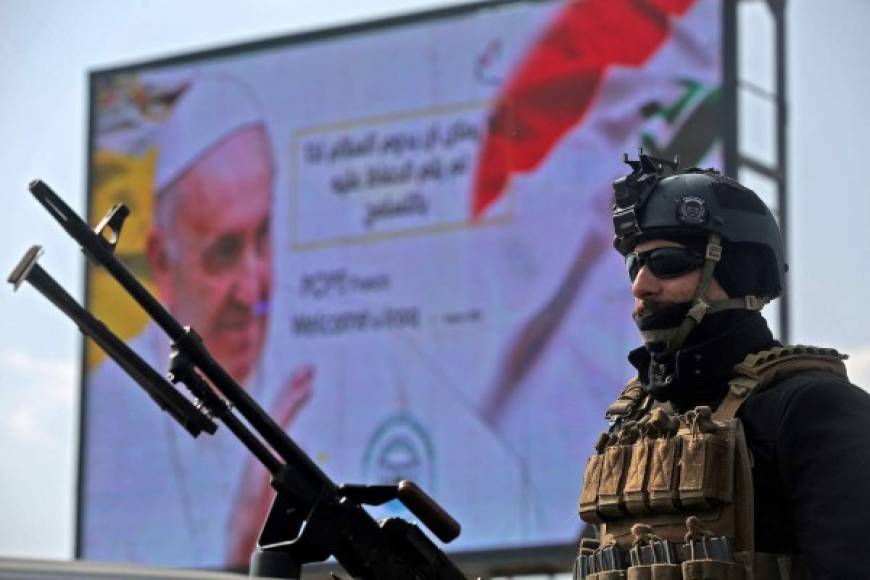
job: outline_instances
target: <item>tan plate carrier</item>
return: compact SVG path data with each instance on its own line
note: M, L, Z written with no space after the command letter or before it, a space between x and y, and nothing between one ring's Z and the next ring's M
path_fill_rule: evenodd
M754 548L754 517L751 460L738 411L748 397L800 372L824 370L846 377L845 356L832 349L797 345L776 348L749 355L736 367L726 396L715 411L701 406L680 415L667 410L667 406L654 404L637 379L630 381L606 414L613 427L599 438L595 453L587 461L578 509L582 520L598 527L601 549L617 544L627 551L652 538L675 543L679 563L667 563L587 574L588 580L796 580L803 573L789 555L755 553ZM698 539L723 536L732 539L734 562L715 561L707 554L686 554L683 546Z

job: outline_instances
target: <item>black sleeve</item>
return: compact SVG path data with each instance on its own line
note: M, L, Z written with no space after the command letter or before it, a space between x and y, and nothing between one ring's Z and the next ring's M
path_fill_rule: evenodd
M784 389L779 405L780 419L776 435L776 444L779 474L785 488L785 503L789 506L798 550L803 554L813 579L846 578L870 578L870 440L870 395L852 384L825 373L813 374L817 377L804 378L796 388Z

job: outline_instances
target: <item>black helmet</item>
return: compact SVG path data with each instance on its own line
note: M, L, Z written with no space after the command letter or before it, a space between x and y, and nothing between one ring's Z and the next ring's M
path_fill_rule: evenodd
M640 153L638 161L625 160L633 169L632 173L614 181L615 199L613 214L615 234L614 247L625 256L641 241L654 238L677 239L693 236L716 234L729 246L748 249L757 255L767 278L765 298L775 298L782 294L787 267L784 260L782 239L778 225L770 210L753 191L712 169L702 170L696 168L674 173L678 161L668 162ZM671 175L665 176L666 169L673 171Z
M646 332L647 343L658 343L661 355L669 355L679 349L692 329L709 313L732 309L760 310L766 303L782 294L786 268L780 231L775 219L770 211L754 192L714 170L690 169L677 173L678 159L669 162L646 155L641 152L637 161L625 160L632 168L632 173L615 181L613 215L615 235L614 247L625 256L640 242L649 239L671 239L696 248L701 238L704 258L700 280L683 321L677 326ZM719 276L733 281L735 272L752 270L759 275L752 284L734 284L728 299L712 301L706 293L718 267ZM753 268L744 268L748 264L757 266Z

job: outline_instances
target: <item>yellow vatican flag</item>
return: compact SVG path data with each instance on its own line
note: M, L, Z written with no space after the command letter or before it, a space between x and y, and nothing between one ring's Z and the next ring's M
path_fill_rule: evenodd
M106 150L97 151L94 160L89 222L95 225L115 203L124 203L131 211L123 226L119 242L116 248L116 257L153 293L152 277L145 258L146 241L151 228L154 200L153 186L156 157L156 150L152 149L142 156L134 156ZM123 340L129 340L143 329L148 319L143 310L131 299L108 273L101 268L89 265L87 275L87 293L89 310ZM97 345L88 339L86 350L87 369L91 372L106 355Z

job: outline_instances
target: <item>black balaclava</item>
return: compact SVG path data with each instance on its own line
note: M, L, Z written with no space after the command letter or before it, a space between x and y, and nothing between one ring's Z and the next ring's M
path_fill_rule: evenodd
M699 405L714 405L725 393L734 366L745 358L748 353L764 350L776 345L764 319L758 311L740 310L727 310L707 315L689 334L682 348L672 355L665 357L658 357L642 346L629 353L629 360L636 369L644 387L657 401L669 401L681 412Z

